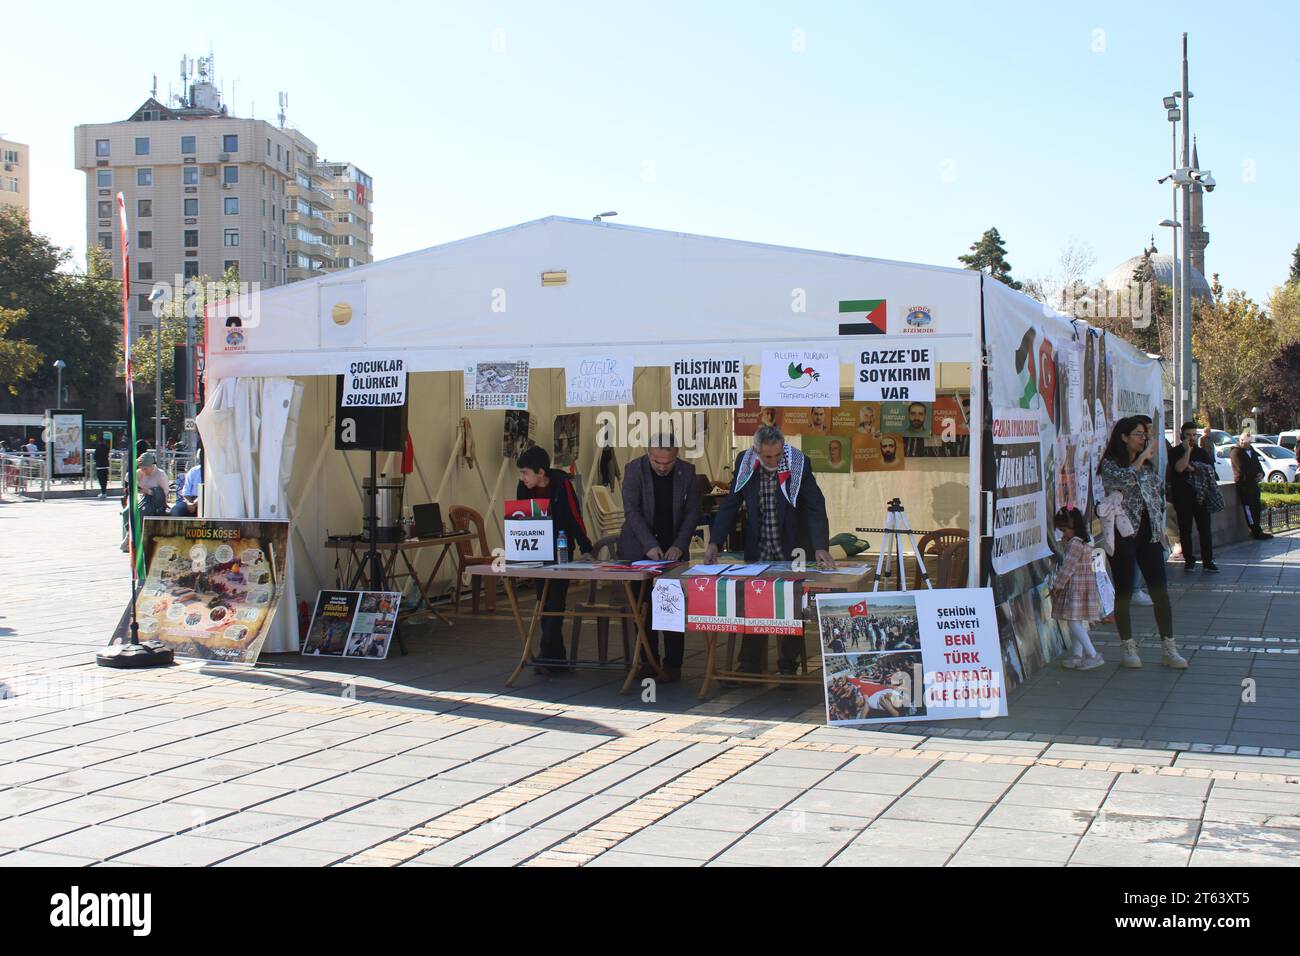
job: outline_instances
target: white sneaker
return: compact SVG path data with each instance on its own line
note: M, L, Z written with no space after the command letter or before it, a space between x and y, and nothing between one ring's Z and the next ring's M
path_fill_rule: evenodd
M1103 655L1099 652L1092 656L1085 656L1077 667L1078 671L1084 671L1094 669L1103 665L1105 662Z
M1061 666L1066 669L1079 669L1084 661L1084 658L1080 656L1074 656L1063 659L1061 662Z
M1153 606L1153 601L1145 589L1135 589L1132 595L1132 603L1137 605L1146 606Z

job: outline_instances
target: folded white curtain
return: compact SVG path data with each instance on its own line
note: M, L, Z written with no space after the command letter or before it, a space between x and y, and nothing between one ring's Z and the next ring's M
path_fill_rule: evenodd
M203 518L234 519L290 520L288 494L304 387L291 379L250 377L218 380L203 410L196 419L203 440L205 487ZM293 577L293 541L289 537L280 605L263 648L266 652L296 652L299 647L297 600Z

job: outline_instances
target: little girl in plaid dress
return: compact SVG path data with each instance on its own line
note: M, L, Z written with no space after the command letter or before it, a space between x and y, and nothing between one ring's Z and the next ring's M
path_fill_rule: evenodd
M1062 662L1063 667L1080 670L1090 670L1102 665L1105 660L1090 641L1089 623L1102 618L1100 600L1089 539L1082 514L1076 508L1064 508L1056 513L1054 520L1057 538L1063 545L1064 559L1051 588L1052 616L1067 623L1072 639L1071 656Z

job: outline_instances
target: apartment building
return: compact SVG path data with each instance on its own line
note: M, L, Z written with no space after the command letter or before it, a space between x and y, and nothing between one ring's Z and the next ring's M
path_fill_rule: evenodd
M234 266L242 281L257 281L265 288L371 261L369 202L365 202L364 245L351 247L345 256L334 256L336 204L355 205L346 193L356 188L319 159L315 143L297 130L265 121L228 115L215 84L195 82L176 108L150 97L126 120L75 127L75 165L86 173L87 242L108 252L116 279L121 277L120 233L115 196L122 192L131 232L131 292L136 298L137 332L151 333L154 318L147 298L155 282L176 283L176 277L220 276Z
M30 211L30 163L29 146L0 137L0 206L16 206Z

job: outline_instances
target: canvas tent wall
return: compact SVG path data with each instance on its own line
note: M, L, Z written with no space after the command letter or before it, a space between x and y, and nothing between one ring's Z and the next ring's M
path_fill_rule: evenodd
M299 590L306 595L333 580L332 556L322 547L327 532L360 530L359 482L363 456L332 451L333 377L356 358L400 355L414 371L410 386L410 428L420 473L408 480L408 502L437 494L442 504L463 503L486 512L501 466L502 412L461 412L465 362L527 358L536 370L557 370L573 355L631 354L638 368L637 408L667 409L666 365L685 356L736 356L757 367L764 349L833 349L842 359L841 387L851 396L853 363L860 347L925 343L935 354L941 384L971 393L972 435L980 428L981 278L978 273L578 220L548 218L264 292L256 310L244 310L238 330L225 328L220 316L207 321L207 382L236 377L293 377L304 385L298 452L289 486ZM980 442L971 441L969 458L919 460L908 471L825 477L833 532L883 524L887 499L902 495L914 527L968 526L979 510ZM538 418L538 443L549 448L552 418L563 411L562 372L536 372L529 407ZM840 335L842 301L884 301L885 335ZM706 472L718 477L734 455L729 416L711 413ZM460 417L469 419L478 454L476 470L451 465ZM582 409L580 467L589 486L594 440L595 409ZM908 333L905 315L920 305L931 323ZM542 285L542 272L566 272L563 285ZM507 468L500 487L513 492L513 472ZM618 449L623 462L641 449Z

